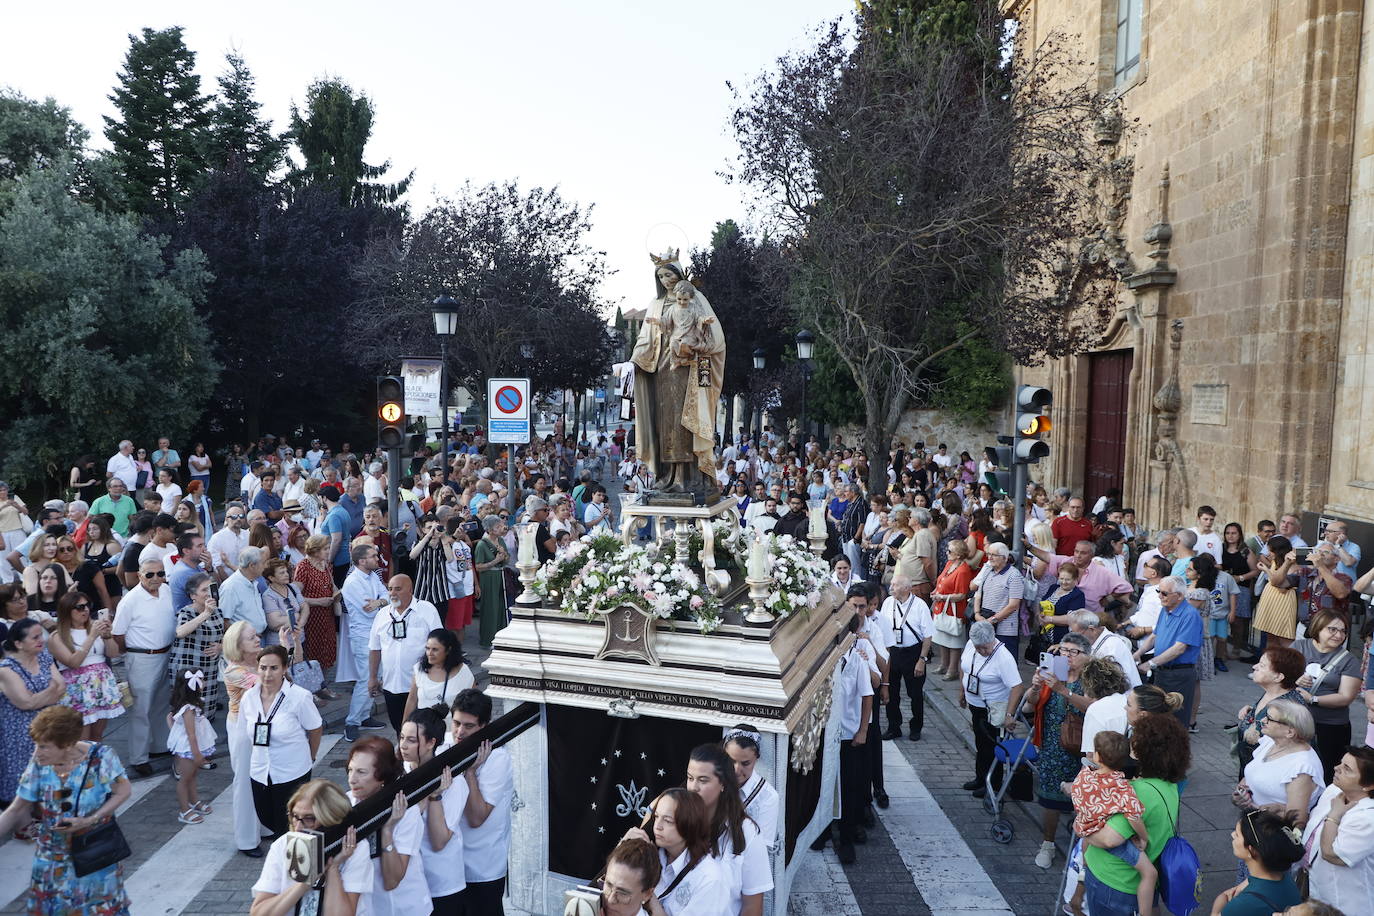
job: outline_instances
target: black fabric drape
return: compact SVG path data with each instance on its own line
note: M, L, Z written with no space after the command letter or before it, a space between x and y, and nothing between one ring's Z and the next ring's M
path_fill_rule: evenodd
M785 862L790 864L801 830L813 817L820 799L822 769L826 744L826 734L822 731L815 761L809 773L803 774L794 769L789 769L783 808L785 821ZM789 755L788 766L791 767L794 751L789 740ZM830 829L828 818L824 829Z

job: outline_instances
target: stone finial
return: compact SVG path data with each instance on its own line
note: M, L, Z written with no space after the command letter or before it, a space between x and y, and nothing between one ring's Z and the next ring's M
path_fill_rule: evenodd
M1171 245L1172 227L1169 221L1170 168L1166 160L1163 167L1157 193L1157 220L1144 232L1143 239L1151 247L1147 255L1152 263L1142 271L1125 279L1129 289L1136 290L1173 286L1177 280L1177 274L1168 261Z

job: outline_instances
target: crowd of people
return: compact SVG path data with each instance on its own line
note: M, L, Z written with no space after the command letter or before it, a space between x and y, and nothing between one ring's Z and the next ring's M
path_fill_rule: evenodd
M461 647L468 626L484 647L505 624L515 585L515 523L533 522L538 559L547 562L584 534L618 530L606 483L612 473L627 494L654 486L624 428L581 441L561 430L525 448L495 451L475 432L454 435L447 468L428 447L400 469L395 521L389 514L386 457L268 438L212 457L197 443L184 462L165 438L150 454L124 441L104 465L85 457L72 467L70 498L30 510L0 481L0 620L6 656L0 667L0 828L35 841L33 912L122 912L119 865L76 878L66 836L103 822L139 780L173 763L179 822L200 825L211 812L195 781L226 749L234 777L234 842L242 854L265 861L253 912L287 912L305 900L330 912L500 912L513 785L509 754L494 748L420 804L392 811L375 857L358 854L351 835L317 887L293 880L284 837L290 829L337 825L352 807L491 721L492 707ZM921 739L928 676L951 682L971 718L976 757L964 789L976 797L1000 790L994 752L1007 729L1023 728L1038 748L1035 794L1045 832L1034 863L1048 870L1057 856L1054 838L1066 813L1078 840L1067 867L1083 881L1068 905L1098 914L1150 912L1158 860L1178 824L1204 685L1236 659L1250 666L1256 701L1235 711L1237 884L1212 906L1226 916L1321 904L1349 915L1374 911L1374 752L1352 744L1350 709L1363 695L1374 721L1367 629L1353 631L1374 581L1342 522L1328 523L1310 548L1292 512L1247 530L1201 505L1194 524L1147 533L1113 491L1096 500L1035 485L1025 495L1025 558L1010 551L1017 496L995 492L967 452L899 448L889 456L885 487L873 492L867 456L841 442L797 444L767 429L719 448L716 479L746 527L804 536L810 506L825 506L828 558L856 639L837 668L835 701L841 710L840 817L814 841L853 863L879 808L887 808L881 742ZM608 859L598 906L606 913L757 914L772 883L767 853L778 841L778 794L755 774L759 737L744 725L685 761L684 788L664 792ZM346 694L347 788L314 777L325 704ZM124 716L123 754L100 742L108 722ZM227 477L220 504L210 497L212 474Z

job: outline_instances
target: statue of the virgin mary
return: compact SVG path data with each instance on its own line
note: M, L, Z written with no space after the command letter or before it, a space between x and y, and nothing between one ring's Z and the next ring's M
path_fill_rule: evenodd
M700 503L709 504L720 498L713 457L716 409L722 389L726 341L707 298L688 283L676 250L659 257L651 255L655 268L656 297L648 308L633 351L636 422L635 440L638 456L655 474L655 492L692 494Z

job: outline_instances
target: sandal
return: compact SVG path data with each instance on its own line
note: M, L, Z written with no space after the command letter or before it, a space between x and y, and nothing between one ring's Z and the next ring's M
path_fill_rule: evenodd
M177 819L180 823L189 825L202 824L205 818L193 806L180 813Z
M194 810L204 816L210 816L213 812L212 806L208 802L202 801L198 801L191 806Z

